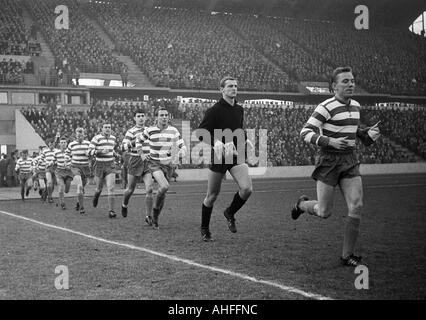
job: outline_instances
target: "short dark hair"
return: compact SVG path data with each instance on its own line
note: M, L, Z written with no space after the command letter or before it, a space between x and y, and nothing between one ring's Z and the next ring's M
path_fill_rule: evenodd
M227 76L223 77L220 81L220 88L224 88L227 80L233 80L237 81L238 80L234 77L230 76Z
M146 112L140 109L138 109L133 112L133 117L137 116L135 115L138 114L142 114L146 115Z
M348 66L344 67L339 67L333 70L333 72L331 82L334 83L332 82L336 83L337 82L337 78L338 74L343 73L349 72L353 73L352 68Z
M164 111L164 110L168 112L169 114L169 111L164 107L158 107L155 111L155 116L159 116L158 115L160 111Z

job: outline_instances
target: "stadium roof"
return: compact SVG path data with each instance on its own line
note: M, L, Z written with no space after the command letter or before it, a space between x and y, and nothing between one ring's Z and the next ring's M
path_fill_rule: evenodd
M137 1L148 7L155 6L195 7L213 11L248 12L269 15L274 15L321 20L327 20L343 22L350 22L354 20L355 16L354 10L357 5L366 5L369 10L370 26L386 26L407 29L411 24L422 12L426 10L426 1L422 0L127 0L130 1Z

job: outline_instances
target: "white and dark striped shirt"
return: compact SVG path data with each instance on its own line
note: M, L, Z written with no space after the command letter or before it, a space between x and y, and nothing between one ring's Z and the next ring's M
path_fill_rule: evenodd
M185 147L184 142L178 130L174 126L169 126L161 130L158 126L151 126L153 127L148 127L141 133L137 135L136 141L136 145L137 149L141 149L145 141L149 140L149 158L159 161L163 163L170 163L172 156L174 152L173 147L181 149Z
M54 161L54 154L57 149L53 148L54 149L46 148L42 150L42 157L45 163L46 167L52 165Z
M320 146L322 151L337 153L351 153L355 148L355 143L360 122L360 104L356 101L351 99L347 104L341 102L334 97L324 101L316 107L313 113L304 126L300 133L305 142L311 143ZM339 150L329 146L329 138L340 138L345 136L349 142L349 147L344 150Z
M33 159L28 157L28 158L24 160L25 159L20 158L18 159L16 164L15 167L15 171L19 171L20 174L25 174L30 173L32 172L33 160Z
M45 161L44 162L43 157L41 154L34 158L33 159L33 170L39 172L44 172L46 168Z
M134 126L127 131L124 138L122 142L122 147L124 151L128 151L130 156L135 156L139 157L140 156L138 152L139 151L136 146L136 139L137 135L142 133L144 131L145 127ZM147 140L143 142L142 148L141 148L143 153L147 155L149 154L149 141Z
M56 164L56 168L59 169L69 169L71 165L71 159L69 155L67 154L66 150L63 151L59 149L56 149L54 155L55 158L54 163Z
M101 133L92 138L89 147L89 154L93 156L94 154L96 161L103 162L107 162L114 161L114 149L116 145L116 136L110 135L107 137ZM103 150L107 150L107 153L99 153Z
M84 140L80 142L76 140L71 142L70 142L68 146L66 151L67 153L71 158L71 163L72 165L83 166L89 166L89 149L90 143L88 140Z

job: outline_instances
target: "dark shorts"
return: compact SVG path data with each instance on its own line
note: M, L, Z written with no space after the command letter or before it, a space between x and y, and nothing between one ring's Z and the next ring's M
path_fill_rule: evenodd
M31 173L20 173L19 175L19 179L21 183L25 183L27 180L32 178L33 174Z
M45 179L46 177L46 172L44 171L39 171L37 174L37 178L40 179Z
M147 159L149 169L151 173L153 173L157 171L162 171L167 181L170 181L171 177L172 177L173 169L172 165L167 164L163 164L158 161L150 159L148 161Z
M102 162L96 161L94 165L94 173L95 177L104 178L110 174L115 173L115 165L114 161Z
M144 160L139 156L130 156L127 168L128 172L128 174L137 177L144 176L145 174L150 172L148 161L149 160Z
M71 170L72 169L58 169L60 168L56 169L55 174L57 179L63 179L61 180L66 181L67 179L71 179L72 180L74 176Z
M71 170L74 176L78 176L77 175L81 176L83 186L86 185L87 181L87 180L90 176L90 169L88 165L87 166L81 165L72 165L71 168Z
M225 160L222 160L222 163L216 163L219 161L214 162L214 160L212 157L212 163L209 167L210 170L214 172L225 174L228 171L235 166L245 163L246 162L239 160L235 155L232 160L232 163L226 163Z
M316 158L315 165L315 169L311 176L314 180L318 180L328 185L334 186L338 185L341 179L348 178L352 178L361 175L359 169L360 165L360 161L355 153L348 154L344 154L320 153Z

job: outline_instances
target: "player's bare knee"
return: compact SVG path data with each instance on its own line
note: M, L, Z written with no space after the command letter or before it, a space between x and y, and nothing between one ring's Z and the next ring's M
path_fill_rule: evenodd
M216 202L218 195L217 193L213 193L208 195L207 196L205 200L205 204L206 203L211 206Z
M151 184L150 186L146 186L146 195L148 198L148 194L151 198L153 194L153 188Z
M108 195L113 195L114 191L114 187L112 186L110 187L108 187L107 190Z
M358 201L354 201L356 202L349 204L348 209L349 207L349 213L355 215L359 216L361 212L363 205L362 199Z
M168 185L164 185L158 188L158 193L163 194L167 193L168 189L169 189L169 185L167 184Z
M251 186L246 186L248 187L244 187L240 189L240 194L241 194L243 199L248 199L252 193L253 190Z

